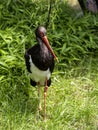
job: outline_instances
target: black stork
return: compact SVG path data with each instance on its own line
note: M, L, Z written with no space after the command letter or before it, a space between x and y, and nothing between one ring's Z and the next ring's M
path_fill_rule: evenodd
M38 92L39 102L38 110L41 111L42 107L41 109L40 96L40 86L44 85L44 119L46 119L46 94L48 89L48 85L49 87L51 83L51 75L53 71L54 67L54 63L55 63L54 59L58 60L57 59L57 58L53 50L50 45L48 40L46 36L46 31L45 27L41 26L37 27L37 28L35 32L36 38L36 39L38 43L38 44L35 45L29 49L25 52L25 60L27 69L30 75L30 83L32 86L36 86L37 84L38 88Z

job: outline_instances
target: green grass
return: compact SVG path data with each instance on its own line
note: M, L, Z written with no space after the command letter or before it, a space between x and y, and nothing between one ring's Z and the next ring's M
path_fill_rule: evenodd
M33 88L29 83L29 80L25 65L24 56L25 49L30 47L35 44L35 40L34 31L39 24L44 25L47 18L49 5L49 1L47 2L43 0L38 1L28 0L29 1L23 0L19 1L19 0L13 1L15 0L4 0L0 2L0 130L97 130L98 128L98 64L98 25L98 15L93 15L89 13L82 17L77 19L71 9L68 7L65 8L65 3L62 4L59 0L56 0L53 6L51 14L51 18L50 23L48 29L48 36L53 48L57 55L60 63L56 63L55 69L52 78L52 84L48 91L47 96L47 119L45 123L42 116L41 116L39 120L37 119L38 115L37 108L38 105L37 88ZM43 89L42 87L41 97L43 105ZM42 112L43 115L43 109Z
M47 95L47 118L46 122L44 122L42 116L38 121L36 117L38 116L37 111L37 105L38 101L37 96L37 88L32 88L31 86L27 85L28 86L24 85L19 86L19 84L13 83L15 84L11 86L7 86L9 85L5 83L3 89L2 87L0 93L0 97L2 97L2 99L0 102L1 105L0 110L0 129L3 130L37 130L35 129L44 130L42 129L49 130L61 130L59 129L66 130L78 130L76 129L83 130L97 130L98 126L97 127L98 121L98 105L97 107L98 101L98 78L94 79L96 80L91 80L85 77L81 77L75 78L65 79L63 76L62 78L55 75L53 79L53 81L52 85L49 89ZM43 89L42 87L41 99L43 105ZM23 89L27 87L27 90Z

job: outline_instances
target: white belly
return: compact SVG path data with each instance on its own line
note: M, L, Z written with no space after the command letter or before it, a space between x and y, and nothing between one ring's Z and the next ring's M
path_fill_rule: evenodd
M51 74L50 70L48 69L45 71L40 70L36 67L32 61L31 57L30 56L30 60L29 60L31 68L30 69L32 73L30 73L30 77L33 81L38 82L42 85L46 84L45 83L46 78L48 80L50 78Z

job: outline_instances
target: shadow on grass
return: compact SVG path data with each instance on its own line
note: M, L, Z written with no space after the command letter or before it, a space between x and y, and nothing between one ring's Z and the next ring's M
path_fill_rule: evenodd
M0 109L2 110L2 113L0 113L6 117L10 117L11 115L16 116L17 116L17 114L21 115L21 117L25 115L28 116L32 114L34 114L35 115L38 109L37 110L38 106L38 100L36 94L35 94L37 90L36 88L31 88L30 86L29 84L19 85L24 82L20 82L18 81L22 81L21 80L17 80L18 82L16 82L15 81L15 80L11 82L13 83L8 82L10 83L6 82L6 84L3 84L2 82L2 87L0 91L1 94L0 99L1 97L0 102L1 105ZM29 90L30 91L33 91L31 92L30 93L32 93L32 97L31 98L29 94ZM32 89L30 90L28 89L30 88Z

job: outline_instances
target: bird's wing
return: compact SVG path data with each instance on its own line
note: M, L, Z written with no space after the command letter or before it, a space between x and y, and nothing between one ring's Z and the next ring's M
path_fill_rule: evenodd
M54 61L54 57L51 55L52 56L49 68L51 73L53 72L55 63Z
M26 65L28 72L32 73L31 72L30 67L30 61L29 63L30 58L28 52L29 51L26 51L24 56Z

